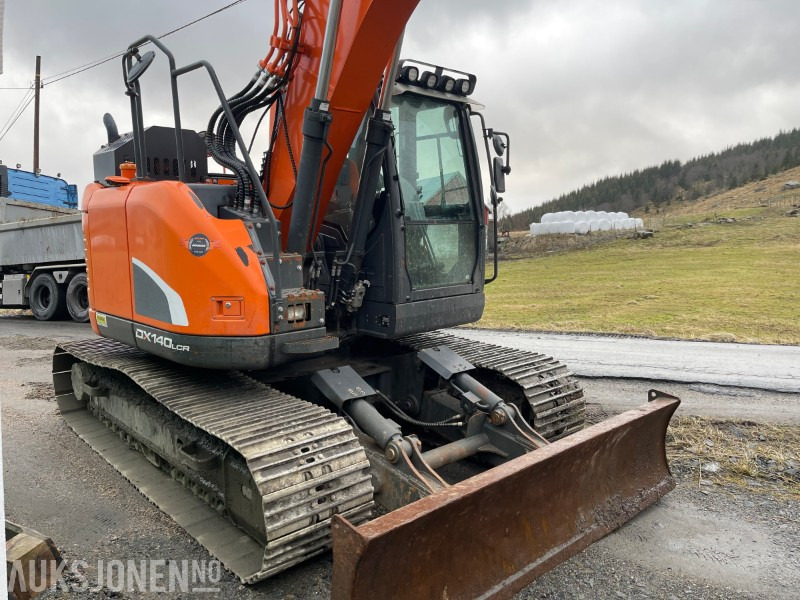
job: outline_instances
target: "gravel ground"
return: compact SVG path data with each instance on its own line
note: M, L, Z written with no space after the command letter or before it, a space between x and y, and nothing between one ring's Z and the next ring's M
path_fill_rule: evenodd
M50 353L56 341L90 336L89 329L71 323L43 324L19 317L0 317L0 395L2 402L4 469L7 517L52 536L68 561L86 561L81 571L92 585L98 581L98 561L162 559L166 561L211 560L205 550L128 484L65 425L57 413L49 383ZM766 487L760 492L719 485L699 486L688 464L672 463L678 487L658 503L614 533L538 579L519 594L517 598L795 598L800 581L800 509L796 500L779 499ZM224 571L214 593L142 593L104 589L94 592L47 592L42 598L164 598L307 599L328 597L331 572L330 554L326 554L258 585L245 588ZM691 390L689 386L595 379L586 381L591 413L597 419L626 409L625 403L608 399L635 397L631 404L642 403L647 387L658 387L679 396L691 392L693 400L679 408L684 414L706 414L726 418L748 418L748 414L712 414L754 392L731 388ZM782 396L784 403L800 411L798 396ZM770 395L758 396L758 403L770 403Z

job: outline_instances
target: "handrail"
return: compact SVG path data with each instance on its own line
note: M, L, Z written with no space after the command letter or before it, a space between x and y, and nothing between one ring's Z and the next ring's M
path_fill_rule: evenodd
M495 281L498 275L498 240L497 236L498 230L497 195L495 191L493 181L490 181L490 201L493 211L493 234L494 238L493 257L493 274L491 278L484 278L484 286ZM486 123L482 112L474 112L470 111L470 116L477 116L481 122L481 124L489 170L488 172L491 180L492 168L491 155L488 142Z
M177 80L180 76L201 68L205 68L217 94L247 168L253 182L258 182L259 178L226 97L213 67L205 60L198 61L180 68L176 67L174 56L165 45L152 35L146 35L130 45L124 57L129 57L136 53L141 45L147 42L153 43L157 47L168 57L170 70L176 141L176 147L180 181L185 183L184 152L181 126ZM280 299L282 295L282 290L279 265L281 248L279 227L278 222L270 206L263 188L258 185L253 185L261 201L262 211L266 216L270 224L270 234L273 258L275 267L273 275L275 283L275 293L276 299Z

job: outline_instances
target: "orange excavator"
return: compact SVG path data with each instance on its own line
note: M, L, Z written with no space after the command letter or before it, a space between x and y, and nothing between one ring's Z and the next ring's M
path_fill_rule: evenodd
M487 127L474 94L477 77L465 71L399 58L403 33L417 0L277 0L269 52L240 92L226 97L211 65L203 60L179 67L172 53L154 36L137 39L122 57L123 82L131 103L132 131L121 136L107 114L108 142L94 156L96 182L87 187L82 204L92 326L98 338L58 346L52 364L59 409L71 427L135 486L193 536L245 583L257 582L333 547L333 596L339 598L447 598L508 597L538 576L625 522L674 487L664 452L665 430L679 400L653 390L644 406L586 429L584 392L564 365L547 356L467 340L437 330L478 321L484 308L484 288L497 277L497 256L487 257L487 203L495 213L509 170L510 136ZM141 81L157 50L168 61L175 127L144 126ZM206 72L220 103L202 134L181 127L179 78L197 70ZM270 142L258 169L239 128L249 114L266 119ZM225 168L225 173L208 173L209 156ZM489 174L485 201L480 165Z

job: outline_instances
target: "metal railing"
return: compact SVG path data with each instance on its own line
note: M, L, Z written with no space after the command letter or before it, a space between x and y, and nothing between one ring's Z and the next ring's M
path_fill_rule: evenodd
M215 71L207 61L203 60L178 68L173 54L157 37L150 35L146 35L129 45L128 51L123 55L124 75L130 70L133 57L138 55L139 47L148 42L153 44L167 56L169 63L179 177L180 181L186 183L183 141L181 122L178 86L177 81L178 77L199 69L205 69L218 96L222 108L228 120L229 126L233 133L249 174L254 183L260 180ZM131 95L135 150L138 148L137 169L143 169L144 139L141 104L137 99L140 92L138 81L133 82L133 87L125 81ZM258 185L253 186L260 199L263 213L269 221L271 245L274 265L280 265L280 227L267 199L264 189ZM281 299L282 293L279 268L272 274L274 278L276 299Z

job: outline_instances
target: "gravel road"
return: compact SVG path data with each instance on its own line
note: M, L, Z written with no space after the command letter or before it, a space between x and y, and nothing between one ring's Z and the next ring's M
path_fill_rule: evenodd
M510 332L462 328L457 330L459 335L487 342L549 354L568 364L575 374L586 377L610 377L691 383L699 383L744 387L782 392L800 393L800 347L795 346L680 341L616 336Z
M85 560L87 578L96 580L98 561L161 559L172 561L210 559L207 553L161 512L142 497L63 423L56 410L50 385L50 355L55 342L92 336L88 327L69 323L42 324L27 317L0 317L0 388L7 517L52 536L68 561ZM800 509L796 501L780 500L771 495L714 486L700 488L691 472L674 468L678 486L670 495L617 531L529 585L517 598L795 598L800 584ZM737 418L800 424L800 396L707 384L648 383L618 379L585 379L587 395L595 414L614 414L644 401L647 387L656 387L684 398L681 413ZM330 555L324 555L256 586L244 587L224 572L217 592L206 597L253 599L292 598L328 598L331 567ZM107 597L156 598L155 594L105 592ZM158 598L204 597L198 594L158 594ZM58 590L48 592L44 597L62 597Z

